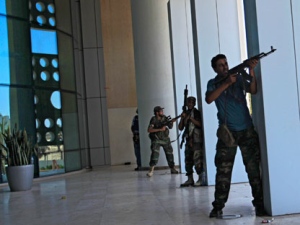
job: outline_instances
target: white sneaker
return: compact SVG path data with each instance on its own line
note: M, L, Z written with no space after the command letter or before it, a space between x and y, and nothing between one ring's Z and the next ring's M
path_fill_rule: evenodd
M147 174L148 177L152 177L153 175L153 171L149 171Z
M154 166L150 167L150 168L147 174L148 177L152 177L153 175L154 170Z

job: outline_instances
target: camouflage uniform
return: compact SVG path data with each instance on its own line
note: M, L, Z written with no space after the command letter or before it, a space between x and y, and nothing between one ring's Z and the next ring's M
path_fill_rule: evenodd
M149 165L151 167L156 165L159 159L160 147L163 147L169 167L172 168L175 166L174 161L173 150L169 136L169 129L164 130L166 131L154 132L156 133L150 133L149 136L151 140L151 151L152 151ZM154 116L153 116L150 121L149 127L157 128L161 128L162 127L162 123L164 123L168 120L166 116L163 116L160 121ZM170 129L173 127L173 123L169 122L167 125Z
M200 175L203 170L203 138L202 129L199 127L195 126L192 122L188 121L184 121L185 129L183 134L185 139L186 139L185 150L185 165L186 175L188 176L192 174L193 174L193 168L195 165L195 169L198 175ZM190 112L189 112L193 118L199 121L201 120L201 115L199 111L195 108Z
M252 190L252 195L254 199L252 202L254 206L263 206L263 199L261 179L259 166L260 164L260 152L258 135L253 126L247 129L242 131L231 131L236 141L236 143L240 148L243 160ZM237 149L237 147L226 147L224 143L219 139L216 146L217 150L215 158L215 164L217 169L216 180L215 200L212 204L217 210L223 209L228 198L230 187L232 170Z

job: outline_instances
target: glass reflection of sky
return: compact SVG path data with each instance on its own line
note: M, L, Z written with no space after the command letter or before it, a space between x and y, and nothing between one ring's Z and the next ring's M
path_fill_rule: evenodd
M6 15L6 1L2 0L0 2L0 14L1 12L0 19L0 66L1 70L0 77L0 84L9 84L9 76L10 72L9 67L8 46L7 24L7 20L5 16L3 15ZM0 96L1 100L0 109L0 114L4 116L5 115L10 115L9 104L9 88L7 87L0 86Z
M55 31L51 31L40 29L36 29L32 28L31 30L31 34L32 44L31 42L32 47L32 51L33 53L52 54L57 54L57 44L56 33Z
M0 96L1 100L0 109L0 114L5 115L10 115L9 100L10 102L9 91L9 87L4 85L10 85L10 77L9 58L8 35L7 23L6 14L6 0L0 0L0 66L1 70L0 77ZM56 31L51 31L40 29L31 28L31 44L33 53L50 54L57 54L57 42ZM61 105L60 100L60 95L54 94L51 99L52 103L57 106Z

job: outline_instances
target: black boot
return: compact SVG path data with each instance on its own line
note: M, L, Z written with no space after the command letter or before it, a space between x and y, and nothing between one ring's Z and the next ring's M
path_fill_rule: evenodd
M180 185L180 187L184 187L193 186L194 184L194 182L193 175L188 175L188 180Z

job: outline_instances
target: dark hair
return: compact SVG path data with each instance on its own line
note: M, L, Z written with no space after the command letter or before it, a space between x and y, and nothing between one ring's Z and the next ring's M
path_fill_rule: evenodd
M211 65L214 70L216 68L216 64L219 59L224 59L225 58L226 60L226 56L223 54L219 54L217 55L211 59Z

